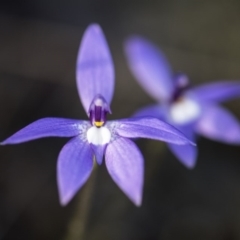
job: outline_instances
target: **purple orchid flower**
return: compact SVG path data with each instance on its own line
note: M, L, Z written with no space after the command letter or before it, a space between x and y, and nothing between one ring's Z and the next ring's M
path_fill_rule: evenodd
M130 69L133 74L139 83L146 91L151 96L159 103L141 109L133 116L152 116L165 121L174 126L185 134L190 140L195 141L196 133L211 139L231 144L240 144L240 126L238 121L227 111L218 105L218 103L240 95L240 81L224 81L208 84L198 87L190 88L188 77L183 74L178 74L174 75L170 66L163 53L154 45L141 37L135 36L128 39L125 43L125 51ZM179 146L168 143L169 148L184 165L189 168L193 168L196 164L197 152L197 148L190 145Z
M95 157L97 163L101 165L104 153L107 170L115 182L130 199L138 206L141 204L142 197L144 164L142 155L134 143L127 138L137 138L141 137L165 141L175 144L193 144L182 133L173 127L166 123L154 118L139 118L125 119L107 122L106 117L108 113L111 113L109 105L113 97L114 83L114 68L112 59L105 38L101 29L98 25L94 24L88 27L83 37L77 60L76 73L78 91L81 101L90 121L55 118L44 118L32 123L19 131L1 143L2 145L9 144L16 144L44 137L73 137L62 149L58 157L57 170L57 180L61 204L66 205L87 180L92 172Z

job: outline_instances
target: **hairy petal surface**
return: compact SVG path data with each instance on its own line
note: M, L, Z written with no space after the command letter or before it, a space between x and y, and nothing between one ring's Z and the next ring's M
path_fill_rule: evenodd
M196 125L196 131L200 134L208 138L219 141L232 144L240 144L240 125L236 118L226 110L222 108L219 106L212 104L206 104L203 109L202 117L199 120Z
M36 139L46 137L72 137L81 134L82 130L83 130L84 126L88 124L87 121L76 120L60 118L44 118L36 121L30 124L17 132L5 140L6 141L1 142L1 145L10 144L15 144L25 142Z
M144 168L144 164L142 155L134 143L130 140L122 138L118 138L107 146L106 153L106 166L109 173L114 181L127 196L133 201L135 205L140 206L142 200L143 182Z
M152 105L142 108L136 112L133 116L134 117L152 117L157 118L163 120L166 118L164 117L166 113L165 114L165 109L161 106L157 104L153 104L155 105Z
M89 177L93 167L93 154L89 144L87 142L83 142L80 137L75 137L68 142L62 149L60 153L58 158L57 169L57 179L58 187L59 191L60 201L62 205L66 205L74 196L77 192L87 180Z
M84 34L79 51L77 59L76 75L77 79L77 86L81 101L87 114L91 103L95 96L98 94L102 95L109 105L110 105L112 99L114 87L114 68L113 63L109 49L105 38L100 26L96 24L91 24L87 29Z
M174 88L172 78L172 71L170 66L167 60L162 52L154 45L143 38L135 36L128 39L125 43L125 54L126 54L129 66L133 74L140 84L152 97L158 101L161 100L166 100L170 98L173 92Z
M196 145L193 143L182 133L174 127L158 119L149 117L144 117L146 118L137 118L125 119L117 121L115 122L117 123L115 129L116 133L117 133L121 136L129 138L148 138L178 144L182 145L185 144L191 144Z
M188 168L191 169L195 167L197 158L197 148L196 146L188 145L182 145L180 146L175 144L169 143L168 144L168 145L170 149L173 153L179 160L180 162ZM195 137L193 125L191 124L189 125L180 126L175 125L175 127L185 134L185 136L189 138L191 141L195 141Z
M240 97L240 81L220 81L222 82L211 83L196 87L191 89L191 92L199 99L203 101L214 101L219 102L223 101L228 100L235 97Z

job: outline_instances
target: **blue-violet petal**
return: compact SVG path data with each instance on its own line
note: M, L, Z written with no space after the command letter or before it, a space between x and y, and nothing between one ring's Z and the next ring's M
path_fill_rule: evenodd
M179 160L180 162L188 168L191 169L195 167L197 158L197 147L190 145L178 145L170 143L168 143L168 145L170 149L173 153ZM195 135L194 131L193 124L189 124L190 125L179 126L176 125L174 126L187 136L190 140L194 142L195 140Z
M221 81L219 82L206 84L192 88L190 91L201 101L211 101L220 102L231 99L235 97L240 97L240 81Z
M198 121L196 125L196 131L200 134L208 138L231 144L240 144L240 125L238 121L233 115L223 108L217 105L213 104L206 104L203 109L203 112L201 117Z
M182 145L185 144L191 144L196 145L190 140L182 133L174 127L169 124L162 121L158 119L149 117L144 117L146 118L138 118L124 119L116 121L117 125L116 123L115 131L121 136L129 138L148 138Z
M78 136L69 141L62 149L60 153L58 158L57 169L57 179L58 187L59 191L60 201L62 205L66 205L74 196L77 192L87 180L91 173L93 166L93 154L89 144L85 141L82 141L80 137Z
M76 74L78 91L80 96L81 101L87 114L88 114L89 108L92 101L97 95L102 95L109 105L110 105L113 96L114 84L114 68L112 58L105 38L100 26L96 24L91 24L87 29L84 34L79 51L77 59Z
M10 144L15 144L25 142L36 139L46 137L72 137L81 134L82 130L83 130L84 126L88 124L87 121L59 118L44 118L36 121L30 124L17 132L5 140L6 141L1 142L1 145Z
M144 164L142 155L139 150L136 146L131 140L125 139L120 137L108 145L106 151L106 166L108 171L112 178L115 182L128 197L132 200L135 205L140 206L142 201L143 181L144 168Z
M174 86L172 72L171 68L166 58L162 52L155 46L144 38L135 36L128 39L125 43L125 53L127 57L129 67L136 79L140 84L152 97L158 101L161 100L169 100L174 90Z

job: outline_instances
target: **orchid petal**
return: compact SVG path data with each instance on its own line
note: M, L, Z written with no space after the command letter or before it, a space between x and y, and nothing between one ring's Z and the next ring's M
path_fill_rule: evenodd
M131 37L126 41L125 46L125 54L126 54L129 66L133 74L142 87L155 99L158 101L161 100L166 100L170 99L174 89L172 78L172 71L170 66L166 58L162 52L154 45L143 38L139 37Z
M240 125L236 118L226 110L222 108L219 106L211 104L206 104L203 109L203 112L201 117L197 123L196 126L196 131L200 134L208 138L219 141L232 144L240 144Z
M113 122L116 126L115 125L115 130L120 136L130 138L148 138L177 144L182 145L187 144L191 144L195 145L195 144L185 137L186 136L174 127L158 119L149 117L144 117L146 118L138 118L124 119Z
M169 143L168 144L168 145L170 149L173 153L179 160L182 164L191 169L195 167L197 158L197 147L190 145L182 145L180 146L175 144ZM189 138L190 140L195 141L195 135L193 131L194 130L192 125L191 124L189 125L179 126L179 125L175 127L185 134L185 136Z
M144 164L142 155L135 144L130 140L122 138L118 138L107 146L106 153L106 166L108 171L112 178L115 182L120 188L137 206L141 206L143 186Z
M60 153L58 158L57 169L57 180L59 191L60 201L62 205L66 205L73 198L76 193L83 185L89 177L93 167L93 155L90 146L87 142L83 142L80 137L75 137L68 142L63 148Z
M98 164L101 165L102 163L103 158L107 144L101 145L99 145L91 144L91 147L94 153L94 155Z
M191 91L199 100L206 101L214 101L219 102L231 99L235 97L240 97L240 81L222 81L220 82L212 83L199 86L191 89Z
M165 110L162 106L155 104L153 105L152 105L142 108L136 112L133 116L134 117L152 117L157 118L163 120L164 120L165 116Z
M105 38L100 26L96 24L91 24L87 29L84 34L79 51L77 61L76 75L77 79L77 85L80 98L85 110L87 114L91 103L95 96L99 94L99 95L103 96L106 101L110 105L113 96L114 84L114 68L110 52Z
M10 144L15 144L46 137L72 137L77 135L81 133L82 132L82 128L83 126L88 124L87 121L76 120L59 118L44 118L36 121L30 124L17 132L11 136L1 143L1 145Z

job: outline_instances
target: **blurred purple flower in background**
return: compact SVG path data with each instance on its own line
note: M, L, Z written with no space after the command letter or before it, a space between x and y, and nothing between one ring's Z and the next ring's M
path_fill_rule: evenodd
M141 86L159 103L141 109L133 116L151 116L156 117L171 124L184 133L190 140L195 141L196 133L211 139L231 144L240 144L240 126L238 121L229 112L218 105L218 103L236 96L240 96L240 81L224 81L208 84L198 87L190 88L188 77L183 74L178 74L174 75L170 66L163 53L155 46L143 38L135 36L128 39L125 43L125 51L130 69ZM197 156L197 148L190 145L179 146L168 143L169 148L175 155L186 167L191 168L195 167Z
M41 119L29 125L16 133L1 143L2 145L9 144L15 144L44 137L73 137L63 148L59 155L57 166L57 180L61 204L65 206L88 179L93 168L94 156L98 164L102 163L103 156L105 153L106 166L109 173L116 183L122 190L136 205L140 205L142 200L143 178L144 167L143 158L140 152L134 143L127 138L137 138L141 137L165 141L174 144L194 144L180 132L170 125L155 118L139 118L125 119L113 121L106 121L107 114L111 112L109 106L113 97L114 83L114 69L112 59L104 36L101 29L98 25L94 24L88 27L83 37L77 60L76 73L78 90L81 101L90 121L77 120L57 118L47 118Z

